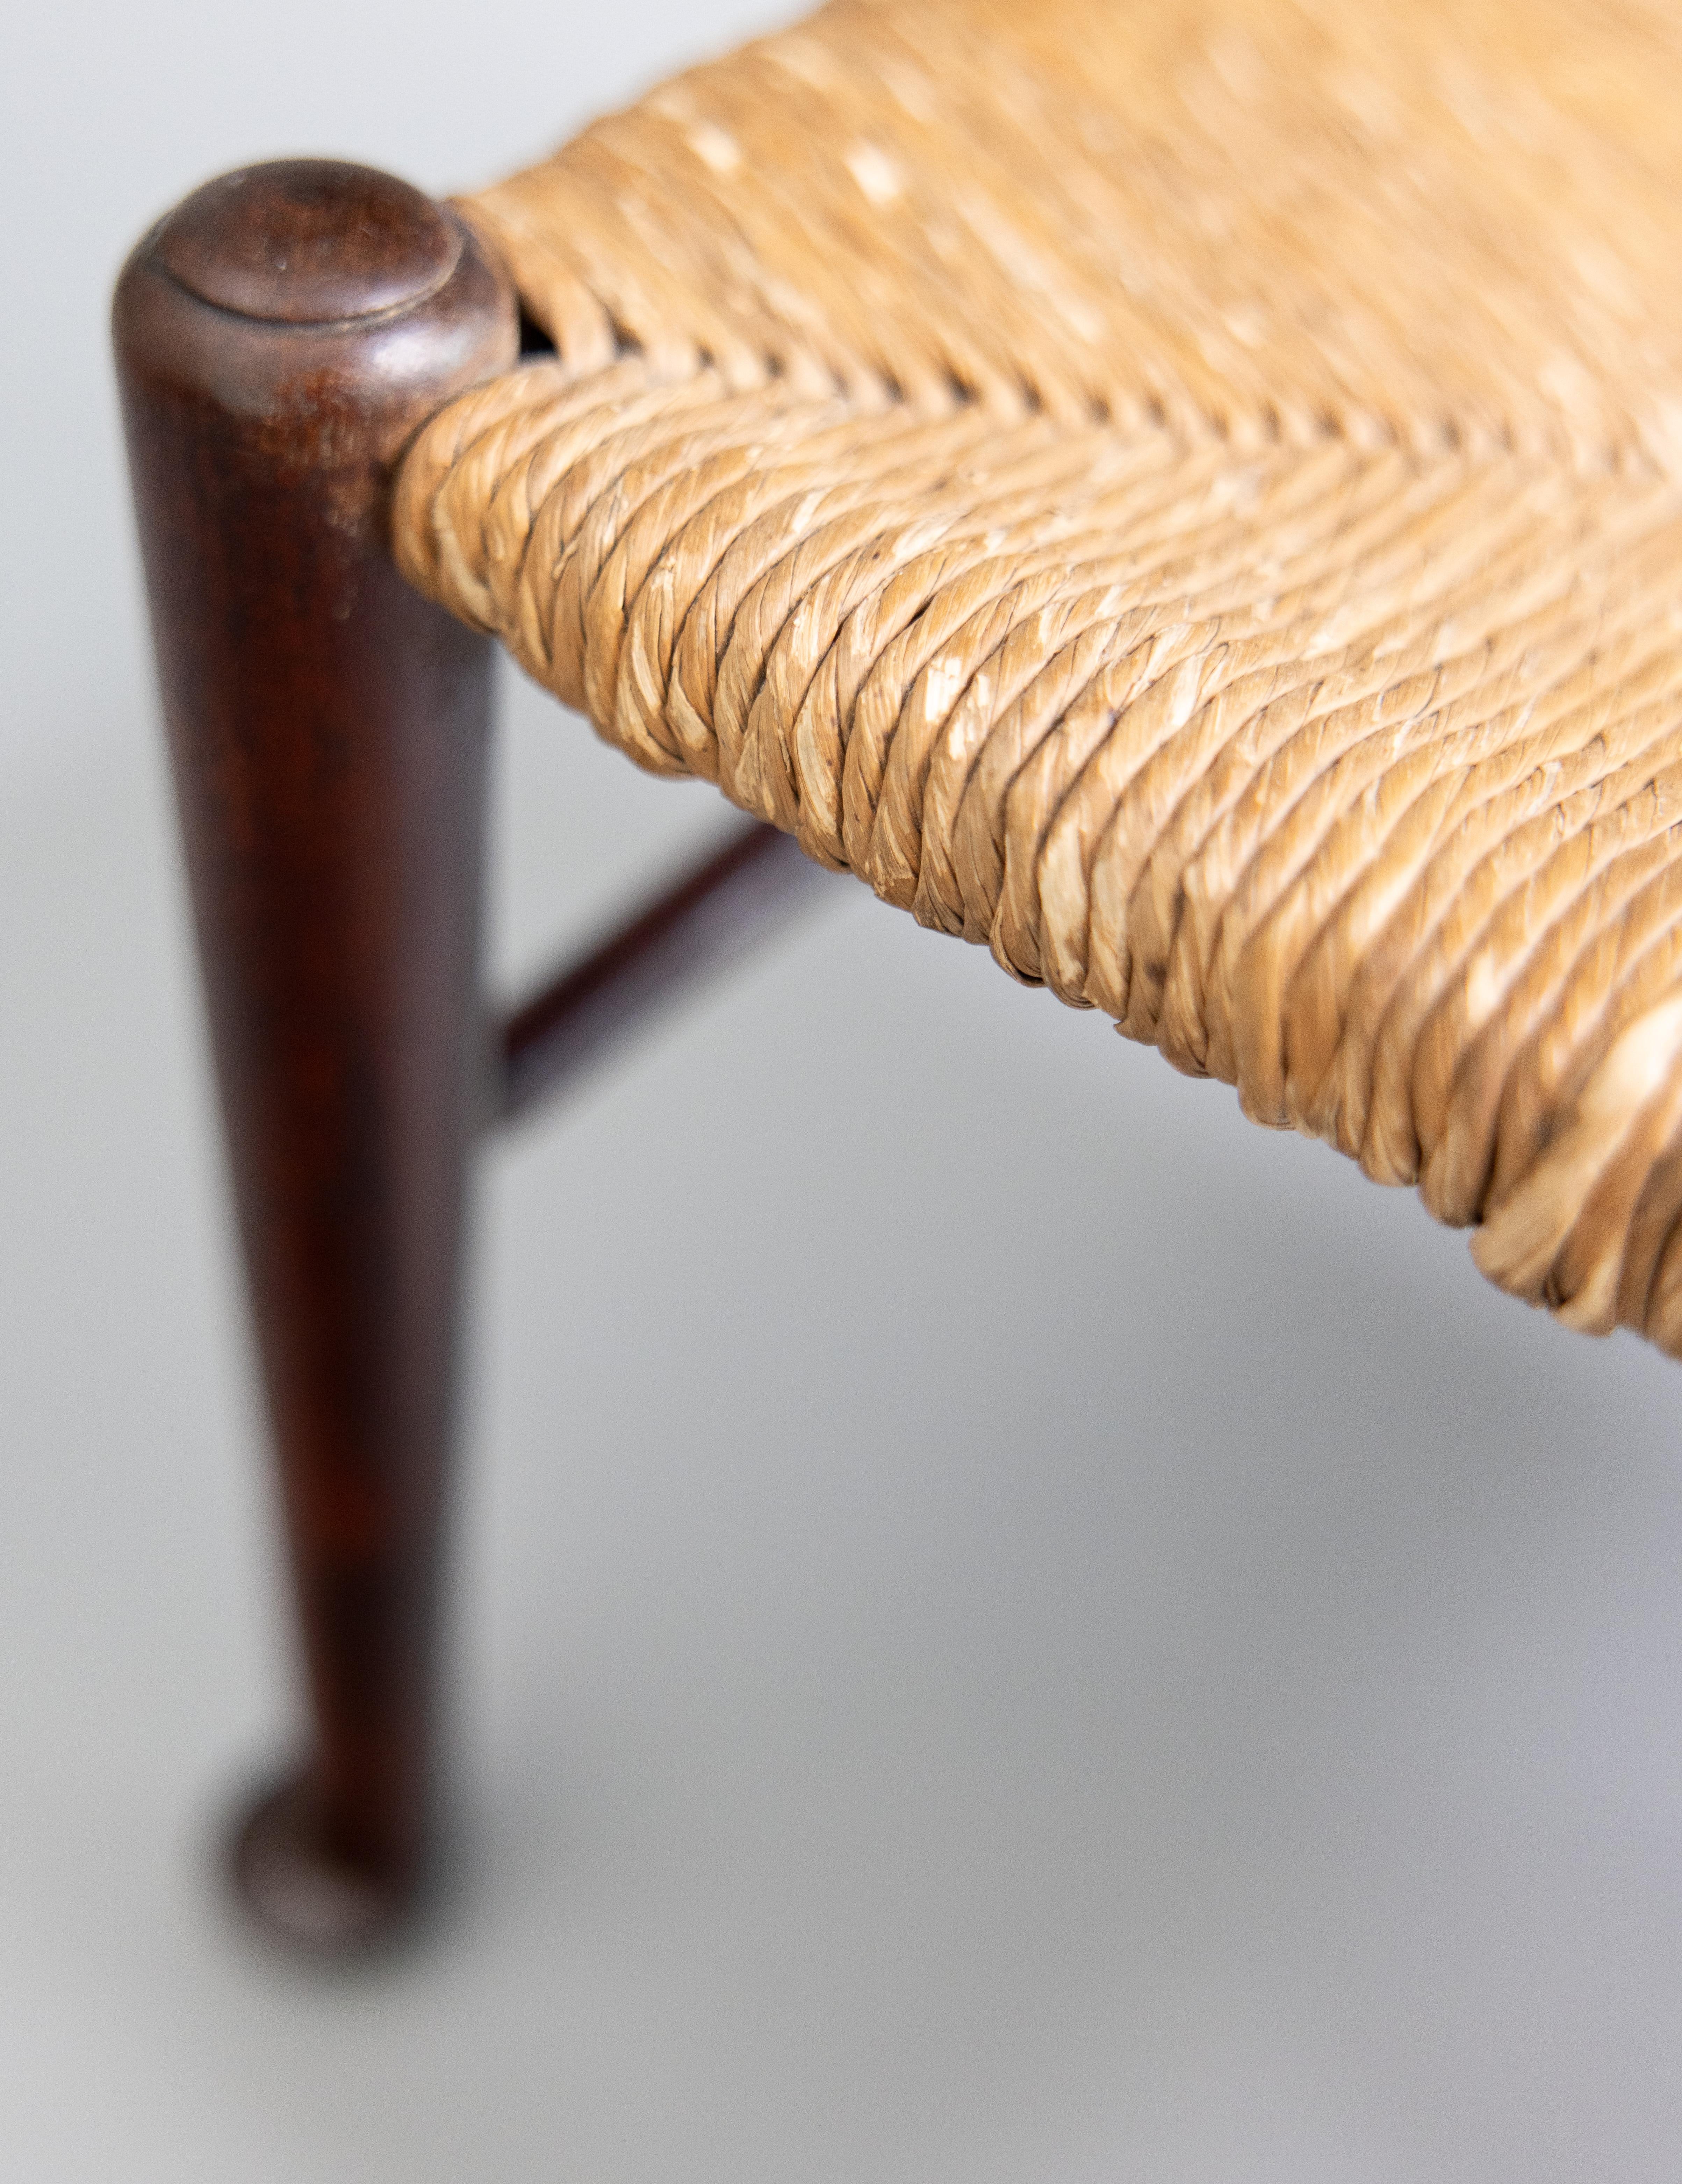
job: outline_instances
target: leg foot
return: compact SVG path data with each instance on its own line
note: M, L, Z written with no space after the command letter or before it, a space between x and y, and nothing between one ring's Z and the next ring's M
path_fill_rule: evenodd
M337 1958L362 1953L394 1940L409 1922L425 1891L425 1870L416 1861L375 1863L351 1853L333 1840L324 1802L307 1769L265 1791L244 1813L231 1836L230 1864L234 1889L246 1912L270 1937L313 1958Z

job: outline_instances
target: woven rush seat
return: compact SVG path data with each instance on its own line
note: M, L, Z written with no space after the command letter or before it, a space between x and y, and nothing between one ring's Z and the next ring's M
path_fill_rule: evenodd
M455 401L422 432L404 465L396 508L399 566L647 769L698 775L932 928L988 945L1003 968L1236 1089L1249 1116L1319 1136L1473 1235L1476 1262L1498 1284L1594 1333L1624 1323L1682 1355L1682 42L1668 10L1606 0L838 0L801 26L690 73L461 208L500 254L556 351Z

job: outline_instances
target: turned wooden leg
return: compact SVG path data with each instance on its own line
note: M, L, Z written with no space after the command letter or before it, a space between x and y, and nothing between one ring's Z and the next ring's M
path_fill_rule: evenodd
M249 1289L281 1480L315 1741L304 1766L244 1822L235 1861L242 1892L266 1924L306 1945L343 1947L385 1931L412 1903L426 1868L442 1513L453 1418L465 1166L483 1090L477 954L489 646L404 586L386 549L393 463L419 424L451 395L514 360L518 325L509 284L460 222L400 182L354 166L297 160L230 175L192 195L140 243L117 287L114 333L139 526Z

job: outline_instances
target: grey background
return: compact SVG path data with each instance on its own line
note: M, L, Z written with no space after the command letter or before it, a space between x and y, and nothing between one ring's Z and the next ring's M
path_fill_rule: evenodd
M1675 2178L1682 2147L1682 1379L1628 1338L1594 1346L1489 1292L1455 1238L1317 1147L1250 1129L1223 1089L1195 1085L853 889L487 1162L477 1236L475 1368L458 1573L459 1762L471 1852L452 1914L412 1956L376 1974L320 1983L251 1947L216 1894L208 1853L228 1794L275 1749L288 1713L284 1618L125 505L103 323L110 276L141 226L209 171L287 149L343 151L441 189L494 174L677 64L774 17L752 5L398 7L304 0L283 11L173 3L31 8L4 31L0 121L8 221L0 717L0 2173L39 2184L481 2178L610 2184L1438 2183ZM510 687L498 778L496 961L508 979L720 823L710 792L646 782L532 691Z

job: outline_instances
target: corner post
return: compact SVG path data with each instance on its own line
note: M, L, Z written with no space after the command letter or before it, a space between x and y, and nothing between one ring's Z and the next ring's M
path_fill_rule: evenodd
M268 1927L311 1948L354 1947L389 1930L410 1906L425 1873L434 1726L439 1561L454 1408L466 1162L482 1096L478 944L490 646L406 588L390 560L387 525L393 468L413 432L447 398L514 361L518 320L510 284L461 222L404 184L363 168L300 159L231 174L197 192L142 241L120 279L113 321L133 486L248 1288L279 1467L312 1721L313 1748L301 1770L256 1808L238 1835L235 1870L246 1900Z

